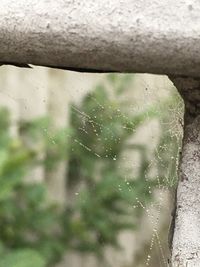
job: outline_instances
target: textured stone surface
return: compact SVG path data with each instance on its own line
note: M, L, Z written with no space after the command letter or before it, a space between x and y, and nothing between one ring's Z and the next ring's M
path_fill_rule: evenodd
M47 65L64 67L126 72L140 72L174 74L200 76L200 2L196 0L128 0L124 1L120 0L89 0L85 1L79 0L45 0L41 1L35 0L1 0L0 17L0 62L7 62L30 63L38 65Z
M183 98L185 103L185 118L184 133L182 153L179 169L179 181L177 191L177 197L174 234L172 246L172 267L200 267L200 189L199 185L200 177L200 105L199 107L200 100L200 80L189 78L172 78L173 82L179 91Z

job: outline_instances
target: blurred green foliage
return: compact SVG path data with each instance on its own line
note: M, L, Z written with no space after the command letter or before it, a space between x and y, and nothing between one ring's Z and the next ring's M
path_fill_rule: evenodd
M157 183L156 180L149 176L149 170L150 162L147 157L146 153L145 146L135 144L131 146L126 142L137 132L138 127L142 125L146 120L156 116L156 112L154 108L150 108L137 114L132 114L127 108L128 103L120 99L124 92L127 88L133 76L129 75L118 76L111 73L108 77L108 85L100 85L83 99L81 105L76 107L72 106L71 124L73 129L73 133L70 142L71 146L70 151L68 181L68 186L72 191L80 181L84 186L77 198L78 200L79 218L83 221L82 230L83 234L88 233L84 242L79 244L78 248L83 251L88 250L93 250L98 253L102 253L106 245L118 246L117 238L119 232L128 229L135 229L142 213L141 208L138 204L139 199L145 204L149 203L153 196L151 192ZM127 179L130 170L124 169L120 163L124 149L135 150L140 154L141 162L138 172L138 176L131 179ZM113 90L111 96L107 87L111 87Z
M15 267L28 267L26 266L33 267L44 267L45 265L45 261L36 251L28 249L21 250L17 250L2 256L1 254L0 265L0 267L12 266Z
M29 266L34 267L53 266L54 263L60 260L64 252L68 249L72 249L87 253L94 253L98 256L102 256L105 246L109 245L119 247L117 240L118 233L126 229L136 229L142 214L140 202L145 206L153 200L153 191L158 185L158 177L150 176L150 160L147 155L147 146L135 144L129 145L128 140L136 133L138 128L148 119L163 115L153 107L133 115L127 108L128 104L121 97L131 82L132 76L128 75L119 76L114 74L108 74L107 85L100 85L85 97L80 106L71 106L71 129L54 130L50 119L40 119L26 123L22 122L20 126L20 137L14 138L9 134L10 120L8 111L3 108L0 112L0 243L0 266L13 267ZM61 208L57 205L48 201L46 191L45 184L27 183L25 179L31 169L38 165L42 165L49 171L61 161L68 159L68 173L66 178L68 193L73 194L73 200L69 204L66 200L66 206ZM141 163L136 177L128 178L130 170L121 167L120 162L125 149L137 151L141 159ZM159 164L158 172L161 178L159 183L164 184L162 176L171 159L169 153L165 152L162 160ZM160 156L163 152L163 144L174 142L170 134L162 135L158 149ZM43 150L47 152L44 158L38 157ZM110 95L107 86L111 88L114 95ZM81 189L77 190L77 186L82 184ZM171 177L175 170L172 166Z
M159 143L155 152L155 158L157 161L157 166L158 178L163 180L165 186L172 188L176 186L178 177L177 178L177 173L179 161L179 156L181 152L182 141L183 127L183 123L184 105L183 101L178 93L174 90L173 94L161 103L162 107L161 111L159 113L159 118L160 122L161 132Z
M34 167L37 163L38 150L24 145L22 139L10 137L9 130L10 121L8 111L3 108L0 112L0 185L0 241L2 245L2 250L0 250L1 259L0 263L3 266L46 266L46 262L53 262L57 260L57 257L62 249L59 239L61 237L55 232L55 227L59 222L57 208L53 205L48 204L45 198L45 186L42 184L30 184L25 182L24 179L30 169ZM20 261L24 258L25 263L29 259L32 265L28 264L23 265ZM28 248L30 250L24 250Z

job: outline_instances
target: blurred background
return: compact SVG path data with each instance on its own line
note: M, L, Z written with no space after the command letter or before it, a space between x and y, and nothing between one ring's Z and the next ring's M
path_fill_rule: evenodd
M177 92L166 76L134 74L83 74L34 66L30 69L23 69L8 66L0 68L0 267L128 267L159 267L168 266L169 251L168 246L168 234L170 226L173 196L177 178L176 174L181 145L182 129L183 104Z

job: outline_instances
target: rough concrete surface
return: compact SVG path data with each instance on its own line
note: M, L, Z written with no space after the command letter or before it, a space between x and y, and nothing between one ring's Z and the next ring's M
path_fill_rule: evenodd
M179 169L179 181L177 191L177 198L175 220L175 226L172 247L172 267L200 267L200 189L199 185L200 177L200 108L199 104L200 96L200 80L189 78L176 78L172 80L182 96L185 102L185 120L184 131L183 146Z
M196 76L200 76L200 2L196 0L119 0L89 0L85 1L79 0L45 0L41 1L35 0L1 0L0 17L0 62L32 63L30 64L56 66L76 69L110 71L173 74Z

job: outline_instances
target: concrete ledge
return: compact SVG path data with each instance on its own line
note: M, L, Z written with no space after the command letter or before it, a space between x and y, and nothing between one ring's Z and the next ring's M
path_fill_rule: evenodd
M196 0L128 0L124 1L120 0L45 0L41 1L35 0L1 0L0 17L0 62L24 63L46 66L50 66L88 71L96 70L105 71L133 72L183 75L200 77L200 2Z

